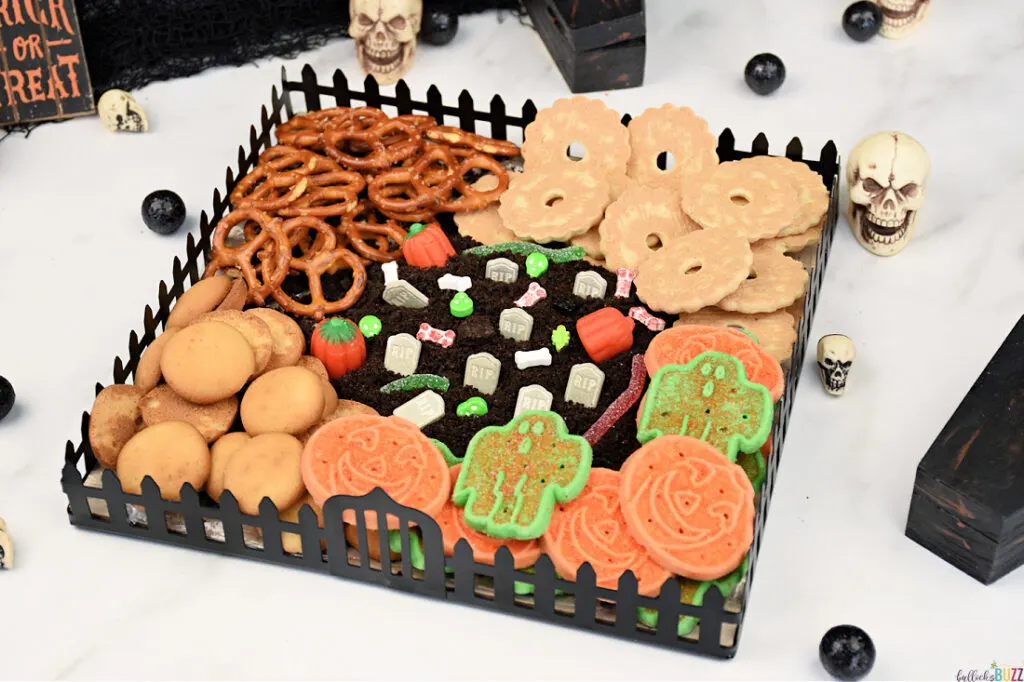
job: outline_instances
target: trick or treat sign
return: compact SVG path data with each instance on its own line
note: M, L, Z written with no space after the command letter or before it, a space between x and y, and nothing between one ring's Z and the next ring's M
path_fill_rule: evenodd
M67 118L94 112L94 104L81 37L73 0L0 0L0 126L37 121Z

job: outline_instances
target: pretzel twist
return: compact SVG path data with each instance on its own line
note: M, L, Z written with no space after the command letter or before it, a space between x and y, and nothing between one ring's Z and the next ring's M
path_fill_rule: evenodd
M262 306L267 297L278 289L287 275L290 256L290 244L282 229L282 221L278 218L272 218L267 213L250 208L242 208L231 212L217 224L211 239L211 254L203 278L214 276L219 271L227 269L237 270L245 280L249 289L248 300ZM259 226L259 232L238 246L228 246L226 242L229 234L235 226L244 225L248 220ZM264 258L260 266L261 281L252 262L260 251L273 257Z

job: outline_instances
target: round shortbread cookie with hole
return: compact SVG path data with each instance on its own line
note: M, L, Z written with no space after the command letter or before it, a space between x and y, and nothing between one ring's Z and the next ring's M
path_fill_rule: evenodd
M269 498L279 510L284 510L296 503L306 492L300 468L303 446L294 436L282 433L268 433L253 437L232 454L228 460L223 479L224 491L230 491L237 501L240 511L245 514L255 515L259 513L259 506L264 498Z
M240 278L233 278L232 284L227 294L224 299L215 309L217 311L236 310L240 311L243 309L248 297L249 289L244 279Z
M570 240L571 246L578 246L584 249L585 255L591 258L604 261L604 255L601 249L599 226L593 228L582 234L574 236Z
M165 384L156 387L144 396L139 405L140 415L147 426L169 421L179 421L188 423L197 429L208 443L215 441L229 430L238 412L239 400L233 395L212 404L200 405L189 402L173 391L170 386Z
M93 452L99 462L108 467L113 468L124 445L135 435L140 418L139 413L139 405L144 393L136 386L113 384L102 389L95 399L90 415L88 432L89 442Z
M251 346L242 334L232 327L218 320L190 325L180 330L166 343L160 358L161 371L165 380L176 393L190 402L204 405L217 402L235 394L244 386L255 370L255 358Z
M801 263L770 247L752 248L753 262L749 275L733 293L721 299L714 305L724 310L751 314L772 312L790 305L803 294L806 289L809 278L808 274Z
M805 232L822 222L829 205L829 193L823 182L822 177L812 170L806 163L782 157L762 156L749 157L745 162L757 168L761 168L782 176L788 181L797 193L799 208L790 225L779 232L779 236L797 235Z
M212 311L223 301L230 291L234 280L226 277L215 276L198 281L190 288L185 291L172 308L164 328L185 327L201 314Z
M160 359L165 345L176 332L177 328L170 328L155 338L144 351L138 362L134 375L134 385L145 394L156 387L162 377L160 366Z
M630 156L629 133L621 121L621 116L599 100L579 95L569 98L558 99L551 107L540 110L524 132L524 142L521 149L525 170L530 171L553 166L570 170L585 170L603 179L625 175L627 163Z
M520 238L542 244L554 241L566 241L572 237L586 232L599 223L610 200L610 190L607 180L587 172L550 170L529 172L513 178L509 188L501 198L499 214L504 224Z
M694 324L735 328L750 333L763 348L777 361L781 363L790 358L793 346L797 338L795 318L788 312L783 310L762 314L748 314L726 311L712 307L700 310L694 313L681 315L673 326Z
M800 209L796 188L782 174L741 161L722 163L706 178L696 182L682 191L682 209L705 230L729 231L742 236L752 242L777 236L786 228L791 226Z
M707 121L695 114L690 108L665 104L658 108L650 108L629 122L628 128L631 150L627 173L634 181L643 186L669 189L678 195L682 188L711 173L719 163L716 139L709 129Z
M516 234L505 226L498 212L499 204L495 202L478 211L461 212L454 214L453 218L460 234L485 245L518 241ZM485 192L494 190L498 184L498 178L493 175L487 175L474 182L472 187L478 191ZM510 174L511 179L518 174Z
M823 226L823 222L818 224L803 232L791 235L785 235L755 242L752 248L763 247L769 247L785 254L792 254L797 253L811 246L817 245L821 241Z
M700 230L682 236L655 252L643 263L634 282L637 296L653 310L675 314L695 311L714 304L737 289L749 274L753 261L753 254L747 240L729 231Z
M599 226L600 246L608 269L626 268L635 271L639 269L642 263L658 250L692 231L686 221L673 192L667 188L632 186L607 208L604 219Z
M206 487L206 492L215 502L219 502L220 495L224 490L223 482L224 472L231 457L244 445L251 440L251 436L244 432L232 432L222 436L214 442L210 448L211 452L211 471Z
M249 342L254 354L256 368L255 373L259 374L265 369L271 358L274 348L274 340L269 326L261 318L241 311L231 310L208 312L197 317L193 324L210 321L218 321L227 324L237 330Z
M262 375L252 382L242 399L240 411L243 425L248 434L255 436L266 433L277 433L300 434L322 419L324 412L325 393L323 387L323 380L312 371L294 366L274 369Z
M117 461L116 472L125 493L137 495L141 493L142 480L149 475L159 487L163 499L180 501L180 489L187 482L197 491L202 490L209 477L211 462L210 451L205 440L192 425L182 422L163 422L144 429L133 436L123 448Z
M305 338L297 322L287 315L271 308L254 308L244 312L260 319L269 327L273 340L273 349L271 358L262 372L266 372L282 367L295 365L305 351Z

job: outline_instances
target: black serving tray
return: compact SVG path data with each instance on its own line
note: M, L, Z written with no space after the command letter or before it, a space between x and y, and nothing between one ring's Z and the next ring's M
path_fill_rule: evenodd
M451 558L444 557L439 526L424 513L397 504L379 489L363 497L336 496L323 508L324 528L319 528L312 508L303 508L297 524L282 522L271 500L265 499L257 517L241 514L233 497L225 492L218 507L186 484L179 502L163 500L151 478L144 481L141 495L125 494L113 470L97 473L97 462L88 443L89 413L82 414L80 443L67 443L61 482L69 503L67 510L72 525L119 535L305 569L630 640L722 658L735 655L793 403L837 217L839 157L831 141L807 164L822 176L832 195L821 242L816 250L792 359L787 366L786 390L776 410L766 479L760 494L747 576L740 588L725 598L716 589L708 590L701 607L681 604L678 581L667 582L658 598L638 596L633 575L626 572L615 591L596 587L593 569L585 563L574 582L557 579L551 561L543 555L531 573L514 570L511 555L502 547L493 566L476 563L467 542L460 542ZM272 144L272 128L299 110L310 111L329 106L369 105L400 113L426 113L447 124L499 138L521 141L524 127L535 118L537 107L528 100L518 113L509 113L501 97L492 97L486 110L475 110L473 97L463 90L455 103L446 103L436 85L428 88L425 100L413 100L408 85L399 81L392 96L381 94L373 78L366 78L362 93L352 89L342 71L335 71L331 83L318 83L314 70L306 65L300 81L290 81L283 70L281 88L273 87L269 106L263 106L257 126L250 127L248 146L238 148L237 170L227 169L224 190L214 190L212 214L201 213L199 239L187 235L185 259L174 258L171 281L159 283L156 309L145 307L142 332L130 331L127 360L114 358L114 383L124 383L132 377L141 354L165 324L171 307L188 285L200 280L214 226L229 209L228 197L237 180L253 167L262 151ZM381 534L381 562L369 558L364 513L376 513L383 528L388 514L398 517L402 559L389 561L387 534ZM718 154L723 161L768 154L769 144L763 133L755 138L750 152L736 151L732 133L726 129L719 137ZM423 569L411 566L409 523L421 529L424 560ZM346 541L341 516L348 509L356 510L358 549ZM302 554L285 554L281 542L281 531L300 534ZM636 607L646 607L659 613L659 628L638 623ZM679 617L696 616L701 624L686 636L676 634ZM802 160L802 144L795 137L784 150L787 157Z

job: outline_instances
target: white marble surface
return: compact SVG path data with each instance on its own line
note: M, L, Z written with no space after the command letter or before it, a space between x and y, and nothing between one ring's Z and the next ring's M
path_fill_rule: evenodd
M893 260L871 257L840 225L813 333L843 332L857 341L859 356L846 398L826 398L808 362L798 396L739 653L732 662L711 661L403 595L331 578L75 530L68 525L58 479L65 439L77 437L80 413L90 405L95 381L109 381L112 357L127 350L127 329L136 327L186 236L153 236L139 221L139 202L152 188L173 187L189 205L192 230L278 76L281 59L148 87L135 94L148 111L153 131L145 136L114 136L94 118L47 126L0 144L0 372L13 381L20 398L15 413L0 425L0 509L17 543L18 567L0 577L0 678L286 678L401 677L802 679L823 677L815 654L821 633L836 623L855 622L871 632L879 651L875 679L955 679L958 670L1024 664L1024 570L986 588L903 537L916 463L1024 308L1024 234L1015 209L1024 191L1024 139L1018 129L1024 101L1024 6L1018 0L936 1L924 29L904 42L852 43L838 24L846 0L649 1L647 79L643 88L607 94L609 105L634 112L667 101L693 106L717 130L729 125L743 141L765 130L776 152L795 134L812 149L833 138L844 155L858 138L882 128L904 129L931 151L934 178L914 243ZM422 50L409 82L418 93L434 81L450 97L462 86L483 97L499 91L513 104L530 95L542 107L568 91L534 31L491 15L467 19L452 46ZM789 80L775 96L760 99L747 90L740 77L747 58L759 51L775 51L787 64ZM307 60L325 74L337 66L356 73L351 43L338 42L286 63L294 72Z

